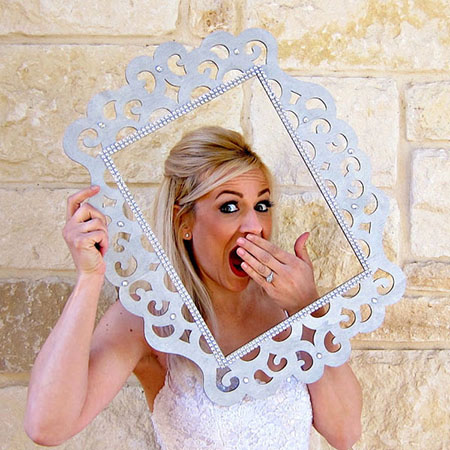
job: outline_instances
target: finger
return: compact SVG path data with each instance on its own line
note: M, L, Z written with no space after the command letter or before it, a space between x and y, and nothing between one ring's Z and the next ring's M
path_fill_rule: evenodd
M99 230L85 233L83 237L87 248L91 248L94 247L104 256L108 248L108 239L107 234L102 231ZM83 246L83 243L78 245Z
M80 207L81 204L87 199L94 196L100 191L100 187L95 185L84 189L70 196L67 201L67 212L66 217L68 221Z
M308 232L306 232L301 235L297 239L294 245L294 250L297 257L301 259L305 262L312 268L312 263L307 250L306 246L306 242L311 234Z
M269 254L278 261L284 264L289 263L289 260L292 255L289 254L273 243L257 235L249 233L246 237L246 239Z
M261 263L273 270L277 271L281 270L281 265L285 263L280 261L280 260L274 257L270 252L271 251L266 250L247 239L241 237L237 241L238 245L249 253ZM280 253L278 251L278 247L273 246L276 254L280 257ZM266 248L272 248L266 245ZM284 260L286 258L281 258Z
M243 248L239 247L237 250L237 253L243 260L248 265L256 272L260 275L265 278L272 272L272 269L268 266L264 264L257 259Z
M242 269L259 285L265 289L267 291L271 290L273 286L273 281L272 283L268 283L265 277L261 275L256 271L248 264L244 261L241 265Z
M107 234L107 227L103 221L102 219L97 217L90 220L84 222L80 224L80 228L79 230L83 233L88 233L94 231L102 231Z
M79 207L72 216L74 221L80 223L89 221L95 219L101 220L104 225L107 226L106 218L101 212L91 205L87 203L85 203Z

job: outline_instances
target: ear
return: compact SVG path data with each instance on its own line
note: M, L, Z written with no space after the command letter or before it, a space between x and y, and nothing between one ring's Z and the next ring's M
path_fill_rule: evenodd
M182 215L178 220L179 228L178 232L181 233L182 240L191 240L192 238L193 219L193 215L192 211ZM174 205L174 209L173 213L175 218L178 215L181 208L179 205Z

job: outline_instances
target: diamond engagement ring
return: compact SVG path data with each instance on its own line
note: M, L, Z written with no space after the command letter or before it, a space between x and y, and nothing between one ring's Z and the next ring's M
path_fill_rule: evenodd
M272 283L274 276L274 275L273 271L270 271L270 274L265 278L268 283Z

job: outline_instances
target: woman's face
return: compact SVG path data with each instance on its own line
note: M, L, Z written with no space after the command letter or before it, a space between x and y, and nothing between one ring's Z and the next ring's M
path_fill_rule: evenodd
M249 277L240 267L241 259L236 255L237 239L250 233L261 236L267 239L271 236L272 220L269 184L263 172L259 169L253 169L226 182L199 199L195 204L194 213L191 217L192 244L195 259L202 279L211 294L224 288L229 291L240 292L248 285Z

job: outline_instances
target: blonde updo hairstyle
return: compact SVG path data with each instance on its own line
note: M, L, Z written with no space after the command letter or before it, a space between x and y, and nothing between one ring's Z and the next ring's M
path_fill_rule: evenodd
M272 183L270 172L261 160L246 143L242 135L234 131L211 126L197 129L185 135L171 150L165 162L163 180L156 198L156 206L154 210L154 229L168 257L203 316L214 320L214 315L209 295L198 274L191 247L191 241L185 239L182 227L183 216L187 214L195 214L195 201L225 182L252 169L261 169L271 187Z

